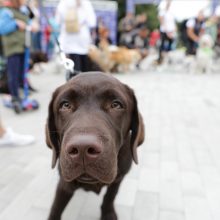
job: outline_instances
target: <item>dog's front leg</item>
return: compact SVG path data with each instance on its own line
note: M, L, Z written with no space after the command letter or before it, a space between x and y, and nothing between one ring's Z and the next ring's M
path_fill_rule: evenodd
M62 182L62 180L60 180L57 186L55 198L53 202L48 220L61 220L61 216L66 206L70 200L73 195L74 191L69 191L64 188Z
M109 186L105 195L103 201L101 208L101 220L117 220L117 215L115 211L114 205L114 201L118 191L123 178L119 180L118 181L113 183Z

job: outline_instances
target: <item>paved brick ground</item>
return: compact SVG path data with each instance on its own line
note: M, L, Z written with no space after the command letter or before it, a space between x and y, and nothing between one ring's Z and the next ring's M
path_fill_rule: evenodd
M135 89L139 102L140 109L144 117L146 128L146 141L139 149L140 164L133 167L120 189L116 202L116 207L120 220L220 220L220 214L220 83L220 75L216 74L210 75L157 72L153 73L145 71L122 75L117 75L117 77ZM64 74L52 73L56 70L50 66L47 72L32 76L33 83L40 91L32 97L40 100L41 107L38 111L18 116L1 106L1 116L7 125L22 133L30 133L36 135L37 141L33 146L21 147L0 147L0 220L45 220L48 214L57 181L57 170L51 170L51 152L45 145L44 129L47 112L47 108L51 93L56 87L64 82ZM99 209L104 189L99 196L81 191L77 192L64 213L63 220L98 220L100 213Z

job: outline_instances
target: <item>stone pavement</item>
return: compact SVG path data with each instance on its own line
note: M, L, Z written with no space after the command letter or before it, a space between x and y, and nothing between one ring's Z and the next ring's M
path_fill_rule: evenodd
M146 129L146 141L139 149L139 166L134 165L131 171L124 181L116 200L116 208L120 220L220 220L220 214L220 82L220 75L216 74L209 75L161 72L163 73L142 71L128 74L119 74L115 76L135 89L139 102L139 106L144 118ZM53 65L49 65L46 72L31 76L32 83L40 90L33 97L40 101L41 106L38 111L21 115L17 115L1 106L1 116L5 124L12 127L21 133L30 133L36 135L37 141L33 146L21 147L0 147L0 220L46 220L52 202L57 181L57 171L51 169L51 151L46 147L44 131L45 122L47 115L47 108L52 92L56 87L64 82L64 73L57 74ZM77 191L64 213L63 220L98 220L100 215L100 207L103 191L100 196L82 191Z

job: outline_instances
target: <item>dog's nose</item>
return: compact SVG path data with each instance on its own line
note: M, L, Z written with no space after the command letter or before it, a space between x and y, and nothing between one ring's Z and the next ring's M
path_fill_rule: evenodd
M94 160L102 153L103 149L101 144L97 137L93 135L78 135L71 138L70 143L67 147L67 152L70 157L76 160L80 160L84 159L86 161L84 162L89 162L92 160Z

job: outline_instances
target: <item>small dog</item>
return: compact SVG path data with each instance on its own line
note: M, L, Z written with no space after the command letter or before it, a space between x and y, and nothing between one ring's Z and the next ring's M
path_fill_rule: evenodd
M196 60L196 72L203 73L209 73L212 71L213 61L213 54L214 56L213 47L214 43L210 35L206 34L202 35L199 42L199 47L197 51Z
M132 68L132 64L133 66L136 65L141 59L141 55L138 50L134 49L128 49L124 47L118 47L115 51L111 51L109 58L115 65L118 69L118 71L123 72L127 72Z
M100 66L104 72L112 72L117 71L128 72L131 68L132 65L136 65L141 59L141 55L138 50L134 49L128 49L124 47L110 46L102 46L100 49L95 46L91 46L89 53L89 56L91 60L92 60Z
M90 60L97 64L100 67L101 71L106 72L110 72L111 70L114 66L114 62L109 59L109 56L110 52L105 50L102 50L95 46L96 45L91 45L90 47L88 57L89 55Z

